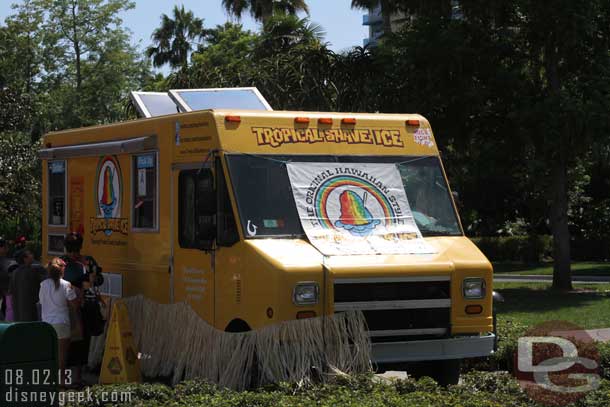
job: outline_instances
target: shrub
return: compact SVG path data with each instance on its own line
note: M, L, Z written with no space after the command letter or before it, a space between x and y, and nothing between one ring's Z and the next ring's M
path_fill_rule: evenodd
M523 335L527 328L526 326L517 322L510 321L506 321L500 318L498 322L497 330L498 340L498 348L496 352L490 356L485 358L468 359L463 362L462 369L463 372L468 372L476 370L483 371L507 371L512 372L514 365L514 356L516 351L518 338Z
M604 379L610 380L610 342L605 342L603 343L598 343L597 348L599 352L600 362L601 374Z

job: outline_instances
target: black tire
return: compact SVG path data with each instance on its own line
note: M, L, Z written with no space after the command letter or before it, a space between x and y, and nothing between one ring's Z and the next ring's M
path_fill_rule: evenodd
M444 360L420 362L408 366L406 370L408 375L416 379L426 376L430 377L436 381L441 386L446 387L450 385L456 385L459 383L461 364L461 360L457 359L452 360Z
M225 332L238 333L248 332L251 331L250 326L244 321L240 319L236 319L231 321L227 327L225 328ZM253 357L253 364L254 366L251 372L250 381L248 385L248 389L253 389L257 388L260 380L260 373L257 367L258 363L258 354L255 350Z

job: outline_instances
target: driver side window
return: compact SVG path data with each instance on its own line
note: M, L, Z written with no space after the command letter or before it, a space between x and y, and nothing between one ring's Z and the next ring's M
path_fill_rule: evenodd
M214 174L210 168L206 168L181 171L179 177L179 241L180 247L207 250L213 249L215 239L217 246L230 246L238 241L239 237L220 160L216 159L216 174L220 175L217 180L217 185L214 185Z
M215 215L216 211L216 194L214 189L213 176L211 169L207 168L181 171L179 178L179 243L181 248L187 248L202 249L210 246L215 237L216 227Z

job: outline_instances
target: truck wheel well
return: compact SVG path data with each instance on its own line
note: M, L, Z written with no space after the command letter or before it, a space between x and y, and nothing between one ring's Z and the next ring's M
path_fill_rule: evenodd
M250 326L243 320L241 319L234 319L229 323L225 329L225 332L231 332L235 333L242 332L246 332L251 330Z

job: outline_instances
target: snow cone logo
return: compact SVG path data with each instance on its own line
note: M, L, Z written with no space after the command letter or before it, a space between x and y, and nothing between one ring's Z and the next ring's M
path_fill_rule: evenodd
M550 406L564 406L574 402L600 386L600 356L594 340L586 330L565 321L550 321L529 329L523 337L519 338L517 351L515 353L515 373L520 385L530 398L540 404Z
M327 228L343 229L355 236L365 237L369 235L384 221L386 225L394 219L396 215L390 202L382 190L366 180L350 176L341 176L328 179L318 188L315 200L316 215L321 221L322 227Z
M325 256L396 254L430 254L437 252L423 240L411 212L400 171L397 165L390 163L369 163L291 162L286 165L296 206L303 229L312 245Z
M98 166L97 173L96 201L98 209L98 218L102 218L107 220L120 218L121 214L122 196L122 176L117 158L114 156L107 156L100 159ZM104 229L104 233L108 236L112 235L113 227L108 227Z

